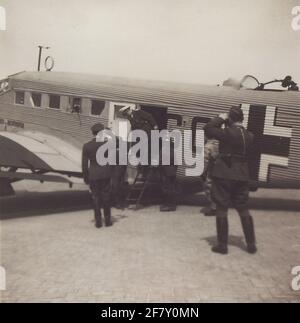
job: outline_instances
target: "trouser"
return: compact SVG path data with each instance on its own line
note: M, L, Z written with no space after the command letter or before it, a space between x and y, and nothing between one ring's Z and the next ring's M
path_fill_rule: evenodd
M242 226L246 241L248 245L255 245L255 236L253 220L248 209L249 191L249 186L248 182L231 180L226 179L214 178L212 188L212 197L217 207L216 215L217 219L217 229L219 244L227 245L228 239L228 218L227 220L229 206L232 204L234 208L238 211L241 221Z
M151 132L143 129L133 129L135 130L139 130L146 131L148 141L148 145L147 146L143 145L140 150L136 152L136 157L141 158L142 156L146 156L148 157L144 160L142 161L146 164L138 164L138 168L140 173L142 174L144 178L146 178L149 172L150 167L151 163ZM129 142L130 149L129 150L129 154L131 153L131 149L139 140L133 142ZM142 154L141 151L141 150L143 150Z
M162 186L163 196L164 204L168 206L175 206L176 204L176 175L173 175L169 176L163 173L161 174Z
M249 186L248 182L244 181L231 180L229 179L213 178L211 194L212 194L212 200L216 203L218 211L219 217L226 216L229 206L231 205L239 211L240 216L248 216L249 214L248 210L249 190Z
M118 205L122 204L124 197L124 179L127 168L128 167L124 165L116 165L118 166L114 166L114 168L112 178L112 193L114 200L114 202Z
M99 220L101 221L101 209L103 208L104 213L105 221L107 225L110 225L111 221L111 182L110 178L104 178L106 179L102 179L91 181L90 183L90 187L92 194L95 217L96 221Z

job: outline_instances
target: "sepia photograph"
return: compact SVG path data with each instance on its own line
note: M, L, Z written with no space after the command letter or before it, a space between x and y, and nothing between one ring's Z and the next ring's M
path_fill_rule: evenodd
M0 303L97 303L97 318L102 319L200 318L201 303L300 303L300 0L42 0L0 0Z

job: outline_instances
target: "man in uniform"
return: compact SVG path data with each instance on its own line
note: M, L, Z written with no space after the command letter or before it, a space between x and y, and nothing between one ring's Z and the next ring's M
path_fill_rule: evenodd
M151 136L151 130L155 130L159 128L158 127L157 123L154 118L151 114L143 110L137 110L133 109L130 107L125 107L120 109L120 111L129 121L131 125L131 130L144 130L147 134L149 139Z
M154 118L151 114L143 110L136 110L130 107L125 107L120 109L120 111L129 121L131 125L131 130L142 130L146 132L148 139L148 146L149 164L150 166L151 156L151 131L154 130L158 130L158 126L157 123ZM147 174L148 166L140 168L143 170L143 176L146 177L146 172Z
M123 139L120 137L115 135L116 143L116 165L111 166L112 170L112 192L114 197L115 207L118 209L124 209L125 207L125 176L127 168L127 165L121 165L120 162L120 145L122 145L122 143Z
M160 173L163 195L164 203L160 207L160 212L176 211L177 206L176 203L176 176L178 165L177 167L176 161L175 148L175 144L173 138L168 137L164 137L161 141L165 141L170 144L170 165L163 165L162 163L164 154L168 152L164 148L163 142L161 145L160 150Z
M110 165L100 166L97 162L96 155L99 147L105 143L103 142L99 142L95 139L100 131L104 130L104 126L100 123L96 123L98 124L93 125L91 129L94 138L83 146L82 159L82 166L83 176L85 183L89 185L92 193L94 207L95 221L95 226L99 229L102 225L102 216L101 209L102 207L104 212L105 226L112 226L111 215L111 203L110 199L111 187L111 169Z
M247 249L249 253L253 254L257 251L256 246L253 220L249 212L247 204L249 197L249 171L248 162L250 150L253 142L253 134L248 131L242 126L243 118L243 112L240 107L232 107L228 114L222 114L208 122L204 129L207 136L219 140L219 153L212 172L213 183L212 188L212 197L217 206L216 217L218 244L212 248L213 252L224 254L228 254L228 209L231 203L237 210L241 219L242 226L247 244ZM225 124L225 128L221 129L223 124Z

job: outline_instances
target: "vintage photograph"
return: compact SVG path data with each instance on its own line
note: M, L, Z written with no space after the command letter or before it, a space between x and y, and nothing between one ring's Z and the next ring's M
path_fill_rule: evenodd
M219 303L300 303L300 7L299 0L44 0L0 0L0 303ZM198 317L198 307L180 308L173 306L159 310L118 312L114 307L104 308L100 317L133 319L142 316L154 318Z

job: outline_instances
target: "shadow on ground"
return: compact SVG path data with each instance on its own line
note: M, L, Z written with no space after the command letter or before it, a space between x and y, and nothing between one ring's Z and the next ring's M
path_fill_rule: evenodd
M0 198L0 218L1 220L13 218L40 215L51 214L84 210L88 210L92 208L92 202L90 193L87 191L76 191L41 192L23 192L19 193L14 196ZM300 201L293 199L263 198L256 197L252 197L249 204L250 209L269 210L300 211ZM201 195L196 195L182 196L179 200L179 204L199 207L208 205L205 197L202 193ZM157 205L160 201L156 199L145 205Z
M59 191L55 192L29 192L19 193L14 196L0 198L0 219L7 219L11 218L58 213L91 209L92 207L92 201L90 193L87 191Z
M239 236L229 235L228 241L228 245L233 246L239 248L244 251L247 251L247 247L245 243L244 242L243 237ZM216 236L212 236L201 239L204 240L212 247L216 245L217 244L217 240Z
M272 210L281 211L279 210L288 211L300 211L300 202L299 200L283 198L257 197L250 197L249 204L249 209L262 210ZM181 203L185 205L202 206L208 205L203 195L199 196L193 196L183 197Z

